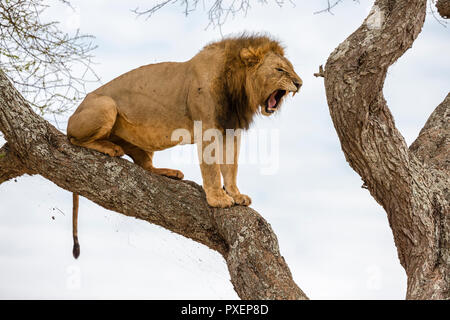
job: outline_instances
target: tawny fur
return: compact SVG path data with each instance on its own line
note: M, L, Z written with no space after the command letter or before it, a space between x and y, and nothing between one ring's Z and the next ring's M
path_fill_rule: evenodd
M248 129L254 117L259 111L265 115L270 115L265 107L269 97L277 90L282 90L283 96L278 99L277 110L288 92L297 92L302 82L300 78L295 72L292 65L284 56L284 50L279 43L266 36L248 36L244 35L209 44L190 60L185 62L166 62L142 66L120 76L87 95L84 100L68 121L67 134L73 144L93 149L114 156L129 155L139 165L151 172L178 179L183 179L183 174L180 170L154 168L152 163L153 153L180 144L170 138L175 129L182 128L188 130L194 138L193 126L194 121L201 121L203 131L213 128L219 129L223 132L227 129ZM200 166L208 204L214 207L228 207L234 204L247 205L251 203L250 197L240 193L236 185L238 147L234 155L235 160L233 164L208 164L203 161ZM222 187L221 176L223 175L225 191ZM203 142L203 149L209 144Z

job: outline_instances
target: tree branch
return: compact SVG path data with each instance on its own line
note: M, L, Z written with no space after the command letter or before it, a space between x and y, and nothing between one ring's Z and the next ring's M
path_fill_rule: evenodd
M425 125L420 132L418 137L411 145L409 149L420 161L436 168L450 173L450 160L449 156L450 144L450 92L444 100L434 111L430 116Z
M328 59L325 70L325 86L330 113L341 143L342 149L351 167L360 175L371 194L386 211L398 251L400 261L408 276L408 298L450 298L449 271L449 260L442 260L440 256L450 257L447 239L441 236L448 231L449 202L442 191L449 188L448 179L438 171L429 169L420 163L414 154L410 152L403 137L397 129L382 92L387 70L412 44L420 32L424 22L426 11L426 0L376 0L368 16L359 28L335 49Z
M18 177L24 174L33 174L33 172L29 170L25 167L21 161L14 152L14 151L10 149L7 143L0 148L0 184L11 179Z
M308 299L294 282L288 267L279 252L277 239L270 226L257 212L247 207L237 206L227 209L213 209L207 205L203 189L195 183L188 181L176 181L160 176L152 174L124 159L110 157L91 150L71 145L65 136L43 119L35 114L22 97L13 87L0 69L0 128L8 142L14 149L26 168L50 180L62 188L81 195L108 209L156 224L201 243L219 252L226 260L234 287L239 296L244 299Z
M442 18L449 19L450 17L450 0L437 0L436 3L436 7L439 13Z

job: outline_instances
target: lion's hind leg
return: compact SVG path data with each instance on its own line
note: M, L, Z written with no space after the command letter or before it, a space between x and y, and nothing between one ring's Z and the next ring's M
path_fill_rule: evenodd
M182 180L184 178L184 174L179 170L174 169L162 168L156 168L152 167L149 171L153 173L161 175L174 179L178 180Z
M152 173L162 175L170 178L179 180L184 178L184 174L179 170L164 168L155 168L153 165L153 156L154 152L148 152L136 146L121 139L114 137L112 140L121 146L126 154L130 156L136 164L147 170Z
M139 151L139 160L136 160L136 157L130 154L134 161L134 162L150 172L156 174L165 176L174 179L180 180L184 178L184 174L180 170L164 168L155 168L152 161L154 152L147 152L143 150L136 147ZM129 151L125 149L125 152ZM135 155L137 153L135 150Z
M89 94L81 104L73 115L69 119L67 130L67 134L71 143L77 145L96 150L111 156L122 156L125 152L120 146L110 141L109 138L117 117L117 107L115 102L111 97L94 94Z
M124 155L124 153L123 149L119 146L107 140L98 140L83 142L85 141L80 141L74 138L70 138L71 143L75 145L77 145L95 150L109 155L113 157L119 157Z

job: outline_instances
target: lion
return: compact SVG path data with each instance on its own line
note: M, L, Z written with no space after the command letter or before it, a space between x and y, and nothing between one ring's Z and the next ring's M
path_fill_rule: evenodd
M216 129L223 133L228 129L248 129L256 114L260 113L268 117L278 111L288 93L296 94L302 85L302 80L296 73L291 63L284 55L284 49L279 42L266 35L241 35L208 44L192 58L185 62L164 62L142 66L116 78L87 95L68 121L67 134L71 144L96 150L114 157L129 155L136 164L152 173L183 180L184 174L179 170L164 168L155 168L152 162L154 152L172 147L181 142L171 139L173 130L183 128L194 136L193 127L195 121L201 121L203 133L209 129ZM200 166L207 203L213 207L227 208L235 204L247 206L251 204L251 197L241 193L236 184L237 176L239 146L233 150L234 161L223 163L200 161ZM208 143L202 142L200 154L208 147ZM221 148L225 150L227 142L223 139ZM187 143L197 143L192 139ZM224 183L222 188L221 175Z

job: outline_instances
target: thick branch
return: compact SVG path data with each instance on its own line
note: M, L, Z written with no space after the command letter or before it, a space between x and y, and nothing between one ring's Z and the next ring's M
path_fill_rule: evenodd
M14 152L14 151L9 148L8 144L5 144L0 150L0 184L11 179L15 178L24 174L34 174L25 167L21 161Z
M349 164L363 179L371 194L385 209L392 229L400 260L408 275L408 298L450 298L449 285L449 260L441 260L442 254L448 256L448 244L443 238L448 229L449 204L442 191L449 188L448 181L442 173L421 164L414 154L409 151L404 139L395 126L394 120L388 108L382 91L388 68L410 47L420 32L425 18L426 10L426 0L377 0L364 23L331 54L325 67L325 84L330 113L341 143L343 151Z
M293 281L290 271L279 251L277 239L270 226L257 212L249 208L238 206L228 209L213 209L208 206L202 188L193 182L185 181L176 181L152 174L124 159L110 157L91 150L71 145L65 136L44 120L34 113L0 70L0 128L5 136L27 168L45 177L66 190L77 193L108 209L153 223L206 245L222 254L228 265L232 282L237 293L242 299L308 299Z

